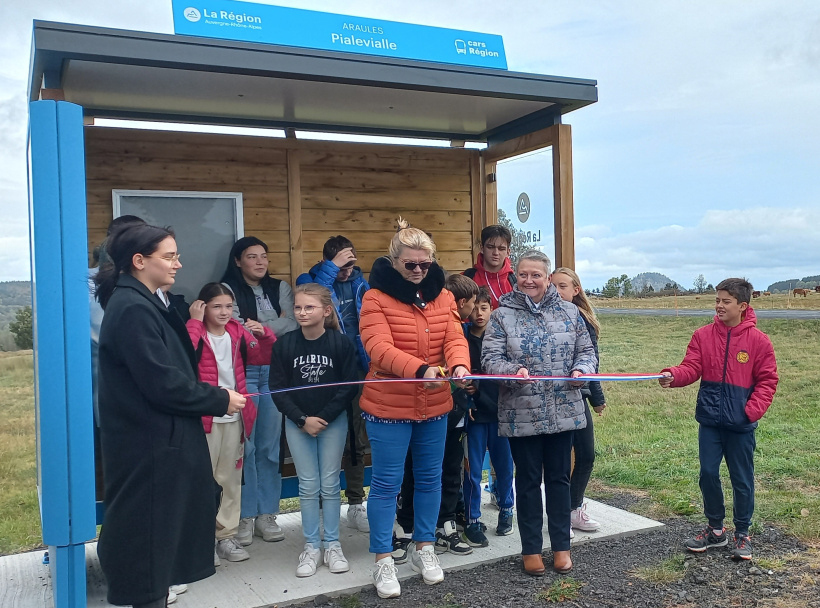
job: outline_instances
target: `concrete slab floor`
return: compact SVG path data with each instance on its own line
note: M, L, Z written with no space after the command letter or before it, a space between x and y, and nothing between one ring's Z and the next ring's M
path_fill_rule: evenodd
M179 596L175 606L179 608L256 608L287 605L309 600L321 594L332 596L353 593L371 585L370 572L374 558L368 551L369 536L347 527L345 516L347 507L343 505L340 540L351 570L343 574L332 574L322 565L315 576L298 579L294 573L304 542L301 531L301 517L299 512L280 515L277 520L285 532L285 540L268 544L257 537L247 549L252 558L244 562L230 563L224 560L214 576L190 585L186 593ZM0 595L0 606L7 608L52 608L51 583L47 566L42 564L43 550L0 558L0 579L5 582ZM488 525L489 548L475 548L471 555L457 556L447 553L439 556L443 570L449 571L474 567L520 554L520 541L516 525L512 535L501 537L494 534L498 510L485 503L482 520ZM601 529L594 533L577 532L573 544L626 536L662 527L661 523L590 500L587 505L590 516L602 523ZM96 552L96 542L86 545L88 572L88 607L110 607L105 600L106 587ZM408 564L398 566L400 581L417 575ZM545 522L545 549L549 545ZM485 500L490 496L484 491Z

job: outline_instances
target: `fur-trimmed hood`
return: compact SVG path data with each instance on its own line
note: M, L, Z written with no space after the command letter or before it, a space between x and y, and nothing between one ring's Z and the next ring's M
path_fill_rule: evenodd
M379 258L374 262L369 279L371 288L377 289L403 303L413 305L416 301L416 294L419 293L424 302L431 302L439 296L444 288L445 282L444 270L434 261L424 279L418 285L405 279L393 266L389 257L384 256Z

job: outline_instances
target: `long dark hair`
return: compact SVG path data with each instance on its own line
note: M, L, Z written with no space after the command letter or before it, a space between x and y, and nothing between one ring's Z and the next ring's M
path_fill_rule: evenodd
M111 263L101 267L94 279L96 285L95 296L104 310L115 289L119 275L123 273L132 273L132 264L133 256L137 254L148 256L154 253L162 241L169 237L176 237L173 229L169 227L161 227L145 224L132 223L123 226L108 237L106 247Z
M258 320L256 301L252 288L247 283L237 262L241 261L242 253L251 246L261 246L267 254L268 248L266 243L254 236L247 236L237 240L231 249L226 269L220 281L226 284L231 288L238 307L240 316L244 319ZM282 313L279 303L279 287L280 281L266 274L260 281L261 286L278 315Z

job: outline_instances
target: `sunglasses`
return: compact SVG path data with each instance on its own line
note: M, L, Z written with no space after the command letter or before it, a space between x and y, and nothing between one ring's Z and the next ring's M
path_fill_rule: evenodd
M404 262L404 267L409 271L413 271L417 266L423 271L427 271L431 266L433 262L432 261L418 262L412 262L406 261L408 262Z

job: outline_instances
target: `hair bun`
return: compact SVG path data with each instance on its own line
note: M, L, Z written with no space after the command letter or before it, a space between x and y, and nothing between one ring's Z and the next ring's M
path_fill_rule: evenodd
M400 232L402 230L411 228L411 224L405 219L400 216L399 216L396 222L397 222L397 227L396 232Z

